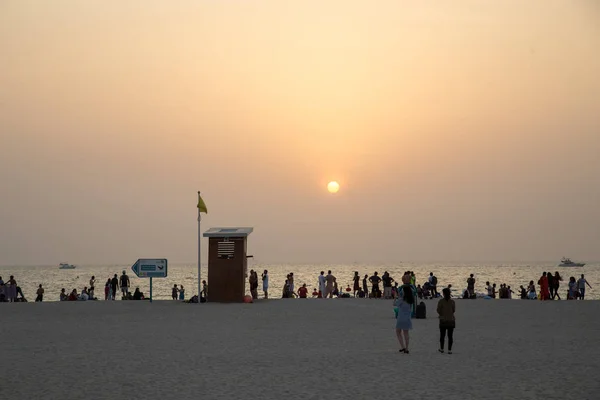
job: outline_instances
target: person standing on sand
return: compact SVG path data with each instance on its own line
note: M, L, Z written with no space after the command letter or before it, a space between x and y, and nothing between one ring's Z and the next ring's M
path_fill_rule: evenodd
M290 289L291 292L294 293L294 287L295 289L294 282L294 276L293 272L291 272L288 277L288 278Z
M116 296L119 280L116 273L114 276L110 282L111 282L111 286L112 294L111 298L112 300L116 300Z
M373 276L369 277L369 281L372 285L372 294L374 298L380 298L381 296L381 292L379 288L379 283L381 282L381 278L378 276L378 272L375 271Z
M94 299L95 283L95 276L92 276L89 282L89 291L88 291L90 299Z
M579 296L580 300L584 300L585 296L586 287L584 286L587 284L591 290L592 287L591 286L587 281L584 276L584 274L581 274L581 278L577 281L577 285L579 290Z
M269 282L268 271L266 270L265 269L262 275L262 285L265 299L268 299L268 290Z
M334 284L336 280L335 276L333 276L331 270L329 270L327 275L325 278L326 285L325 290L325 298L332 298L333 294Z
M547 273L545 272L544 271L541 277L538 282L540 286L540 300L548 300L549 296L549 289L548 284Z
M569 279L567 300L576 300L577 298L577 283L574 277L570 277Z
M252 299L257 299L257 289L258 285L257 276L255 275L255 271L251 268L249 275L249 279L248 277L250 289Z
M125 270L123 270L120 279L120 285L123 297L128 297L129 293L130 281L128 276L127 275Z
M183 286L184 285L180 285L179 296L179 300L181 301L185 301L185 290Z
M554 277L553 281L555 297L557 297L559 301L561 298L559 294L560 281L562 281L563 280L558 271L556 271Z
M321 271L319 277L318 276L319 294L318 298L325 298L326 284L326 280L324 275L324 271Z
M549 295L548 300L554 300L555 295L554 292L554 284L553 280L554 278L551 272L547 272L546 275L548 281Z
M412 328L412 321L411 316L412 310L412 306L415 302L413 291L410 285L410 278L408 275L404 275L402 279L403 283L399 291L399 296L394 303L398 310L396 325L396 335L400 345L400 353L409 354L409 332Z
M362 281L363 290L365 294L365 298L369 298L369 294L367 282L368 280L368 276L366 273Z
M440 341L439 353L444 353L444 344L446 332L448 336L448 354L452 354L453 336L453 332L455 328L455 302L451 298L450 289L446 288L443 291L443 298L438 301L437 310L439 317Z
M467 289L469 296L469 298L474 298L475 294L475 285L476 281L473 274L470 274L470 276L467 280Z
M105 286L105 301L111 299L112 299L111 286L111 279L109 278L106 283Z
M173 288L172 289L172 298L173 300L177 300L178 294L178 288L176 284L175 284Z
M355 298L357 293L360 289L360 278L358 272L359 271L355 271L353 279L353 288L354 296Z
M201 294L203 295L206 300L207 298L207 293L208 287L207 289L207 284L206 280L203 280L202 283L202 290Z
M385 271L382 277L382 279L384 290L383 294L385 299L388 299L392 298L392 284L394 281L393 277L392 279L391 277L387 271ZM409 276L409 282L410 280L410 274Z
M432 294L433 298L435 298L439 296L439 294L437 291L437 285L438 281L437 277L432 273L434 272L430 272L430 275L428 280L430 285L431 291L432 289Z
M43 290L42 284L39 284L39 286L37 290L37 296L35 300L35 302L42 302L43 300L44 288Z

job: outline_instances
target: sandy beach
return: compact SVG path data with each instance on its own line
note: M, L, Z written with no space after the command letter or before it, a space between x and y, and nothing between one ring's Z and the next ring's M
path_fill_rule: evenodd
M391 301L335 298L331 300L282 300L260 301L254 304L187 304L166 301L144 302L2 303L0 333L3 339L2 386L11 398L139 399L302 399L383 398L390 396L406 398L443 397L447 399L597 399L600 387L596 374L600 365L599 322L600 301L552 302L485 300L458 300L454 355L436 353L439 331L432 301L428 301L428 320L414 320L409 355L398 354Z

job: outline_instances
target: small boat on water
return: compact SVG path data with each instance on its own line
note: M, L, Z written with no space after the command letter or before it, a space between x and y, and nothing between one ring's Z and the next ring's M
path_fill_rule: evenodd
M570 258L567 258L563 257L559 265L561 267L582 267L586 264L584 263L573 262Z
M59 265L59 269L75 269L76 267L76 266L71 264L65 263L60 263Z

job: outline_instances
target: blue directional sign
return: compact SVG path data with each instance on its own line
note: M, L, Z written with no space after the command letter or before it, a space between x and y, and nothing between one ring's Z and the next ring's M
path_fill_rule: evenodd
M168 264L167 259L138 259L132 266L132 270L138 277L159 278L167 277L167 270Z

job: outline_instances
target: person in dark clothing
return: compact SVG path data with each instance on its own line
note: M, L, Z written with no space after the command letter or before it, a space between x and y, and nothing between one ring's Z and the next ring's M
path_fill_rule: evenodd
M116 299L116 295L119 282L119 280L116 273L114 276L111 281L112 296L112 300L114 300Z
M123 297L127 297L129 293L130 282L129 278L126 273L126 271L123 271L121 276L120 279L120 285Z
M552 274L553 273L548 272L547 275L548 283L550 294L550 299L553 300L554 300L555 296L555 288L553 280L554 278Z
M372 285L372 294L374 298L380 298L381 296L381 291L379 288L379 284L381 281L381 279L375 271L373 276L369 278L369 281Z

